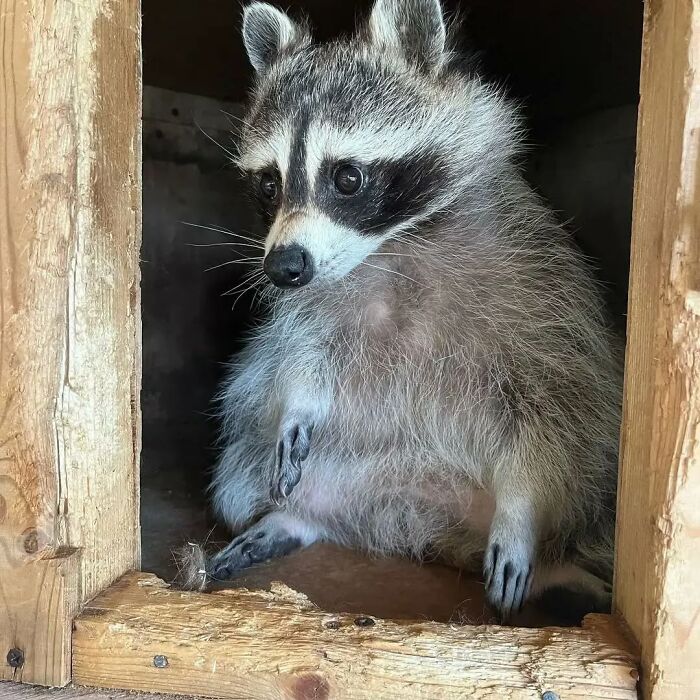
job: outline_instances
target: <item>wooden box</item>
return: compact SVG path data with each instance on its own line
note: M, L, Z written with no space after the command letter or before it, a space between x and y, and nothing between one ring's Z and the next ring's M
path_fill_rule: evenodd
M288 588L264 592L229 591L210 595L174 591L139 567L140 211L141 26L139 0L0 0L2 59L0 104L0 645L3 680L58 686L69 683L229 697L329 698L333 697L634 698L640 687L645 698L700 698L700 464L700 150L700 0L646 0L631 266L618 519L614 616L589 616L582 628L523 629L493 626L475 627L381 620L365 627L350 616L324 614Z

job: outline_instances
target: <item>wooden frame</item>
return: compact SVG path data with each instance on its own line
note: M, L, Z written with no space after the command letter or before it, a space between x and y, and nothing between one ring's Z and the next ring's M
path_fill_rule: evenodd
M617 616L590 616L583 628L531 630L363 620L325 614L283 586L271 593L236 591L207 595L171 591L149 574L123 574L139 566L138 492L140 351L139 283L140 187L140 8L138 0L0 0L3 81L0 85L0 527L0 659L3 679L51 685L74 682L112 687L238 697L412 697L549 698L560 697L633 698L637 691L637 647L626 637L624 618L640 645L643 696L657 699L700 696L700 606L697 504L700 500L700 398L695 387L700 374L700 169L700 0L646 0L639 128L615 589Z
M0 677L52 685L64 685L71 677L70 639L72 619L82 604L139 562L138 492L140 356L139 276L140 220L140 9L138 0L66 2L59 0L0 0L2 59L0 91L0 333ZM22 663L12 667L4 657L14 648L15 663L20 652Z
M645 8L632 245L623 425L618 507L615 590L616 609L623 615L641 645L645 696L657 698L700 697L700 554L700 442L700 192L700 1L647 0Z

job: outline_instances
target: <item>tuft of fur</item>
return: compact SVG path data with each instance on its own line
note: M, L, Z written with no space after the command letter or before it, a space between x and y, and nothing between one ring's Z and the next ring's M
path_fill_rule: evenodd
M202 592L205 591L210 581L207 571L207 556L204 547L198 543L188 542L173 552L173 556L177 567L178 573L172 584L175 588Z
M401 553L421 560L432 551L461 566L474 566L483 557L493 602L506 613L532 590L543 590L559 565L580 567L608 579L611 574L621 382L621 345L608 328L600 294L587 263L520 173L522 131L518 115L499 90L463 69L445 26L439 0L377 0L369 23L353 38L318 46L306 41L274 55L259 73L242 137L239 163L255 185L266 171L280 183L278 202L260 201L266 229L265 252L290 244L301 245L314 260L315 277L307 286L292 290L264 289L270 313L235 360L221 394L222 452L213 478L213 503L219 514L235 532L283 512L265 532L266 540L310 542L322 538L378 554ZM275 491L286 453L301 428L314 433L298 484ZM364 169L367 183L357 198L340 197L331 186L335 164L351 162ZM229 549L228 573L246 565L257 545L244 537ZM274 18L258 32L268 37L279 17L255 4L256 18ZM247 43L254 64L266 47ZM297 34L287 25L281 38Z

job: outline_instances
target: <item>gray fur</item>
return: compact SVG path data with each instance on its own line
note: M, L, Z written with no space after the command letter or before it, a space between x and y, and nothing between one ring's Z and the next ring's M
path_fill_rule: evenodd
M304 202L284 202L273 218L265 250L285 240L301 241L317 260L317 275L308 286L293 290L265 289L271 313L233 365L221 395L224 446L212 486L215 509L234 531L241 531L266 513L286 514L284 536L308 543L322 538L377 554L400 553L421 560L436 554L463 567L476 567L484 552L490 599L506 615L533 591L546 588L548 572L577 565L608 579L611 573L621 380L620 348L606 325L601 297L589 268L552 215L522 179L516 159L522 145L518 117L499 91L459 68L446 31L444 43L425 40L420 60L385 39L398 31L433 31L435 0L413 0L400 28L385 25L381 42L375 35L395 1L378 0L371 23L353 39L282 53L259 78L244 131L239 164L253 172L275 164L287 184L294 176L308 178ZM319 214L317 174L284 171L295 145L313 166L315 153L357 147L356 160L408 161L415 156L427 157L439 186L406 215L363 230L343 220L343 210ZM314 428L310 448L292 492L280 488L279 443L299 428ZM302 140L295 139L293 126L303 111L311 119Z

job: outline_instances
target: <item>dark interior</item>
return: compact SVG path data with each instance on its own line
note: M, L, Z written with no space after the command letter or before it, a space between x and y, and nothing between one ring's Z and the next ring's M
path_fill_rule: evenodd
M207 473L215 458L216 423L211 403L228 357L237 349L257 312L253 290L237 298L247 265L232 264L226 233L201 227L221 228L242 233L255 231L256 223L226 151L232 149L251 74L239 35L241 6L228 0L143 0L144 102L143 385L142 527L143 567L170 580L176 573L171 550L186 541L225 540L227 532L216 530L206 506ZM590 0L584 3L565 3L560 0L462 0L464 44L478 53L485 75L505 86L509 94L521 103L530 130L530 151L525 165L529 179L567 224L582 249L594 262L606 291L612 321L624 333L635 148L636 115L643 6L641 0ZM303 591L322 607L393 617L413 617L476 622L490 619L479 582L440 566L419 567L403 561L375 561L322 544L278 562L264 565L237 580L234 585L262 586L279 579ZM286 0L292 15L307 14L319 40L350 31L371 4L371 0ZM526 609L521 624L542 624L551 620ZM450 13L458 10L456 0L445 0Z

